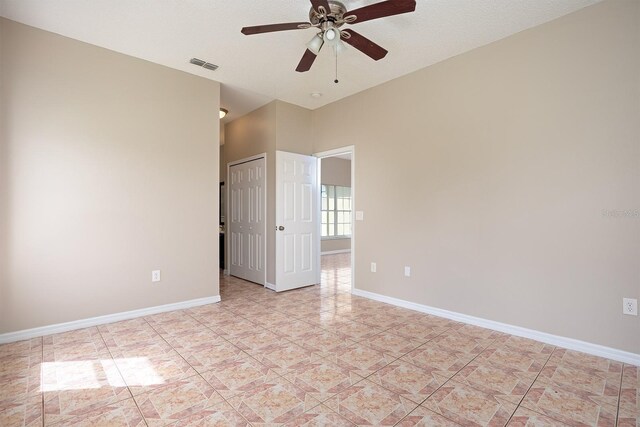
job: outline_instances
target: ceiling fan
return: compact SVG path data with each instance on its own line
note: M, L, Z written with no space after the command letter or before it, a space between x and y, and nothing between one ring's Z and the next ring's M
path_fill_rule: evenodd
M342 40L377 61L385 57L388 51L352 29L339 29L345 24L354 24L383 17L416 11L416 0L389 0L348 11L342 2L331 0L310 0L312 5L309 15L309 22L295 22L245 27L240 31L244 34L249 35L280 31L306 29L313 27L320 30L308 44L305 52L296 69L299 72L305 72L310 69L322 47L326 44L335 48L338 53L343 47Z

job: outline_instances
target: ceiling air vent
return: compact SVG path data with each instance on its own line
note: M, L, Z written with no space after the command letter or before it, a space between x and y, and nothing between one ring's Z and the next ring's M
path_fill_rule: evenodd
M191 58L189 62L194 65L201 66L209 70L215 71L218 67L217 65L207 62L197 58Z

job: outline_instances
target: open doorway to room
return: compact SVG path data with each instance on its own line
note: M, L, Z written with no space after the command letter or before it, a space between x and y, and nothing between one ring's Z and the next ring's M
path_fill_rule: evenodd
M354 271L353 267L355 234L354 225L354 197L355 193L354 170L354 146L314 154L319 158L320 226L320 247L321 283L323 287L332 287L339 291L351 292L354 282Z

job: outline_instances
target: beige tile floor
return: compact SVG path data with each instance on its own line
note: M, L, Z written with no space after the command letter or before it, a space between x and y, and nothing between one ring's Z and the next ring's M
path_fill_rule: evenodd
M222 303L162 314L0 346L0 426L188 426L307 425L311 426L374 425L427 426L640 426L640 368L383 304L350 295L349 255L323 256L322 285L279 294L235 278L221 277Z

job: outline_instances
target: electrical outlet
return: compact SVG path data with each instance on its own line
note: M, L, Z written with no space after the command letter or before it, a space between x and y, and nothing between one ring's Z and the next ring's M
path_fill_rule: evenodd
M410 277L411 275L411 267L407 266L405 266L404 269L404 274L406 277Z
M377 267L376 263L374 262L372 262L371 265L371 271L372 273L376 273Z
M637 303L637 299L627 298L623 298L623 314L637 316L638 314Z
M358 221L363 221L364 219L364 212L362 211L356 211L355 214L355 219Z
M161 271L159 270L155 270L153 271L152 272L152 282L160 282L161 280Z

